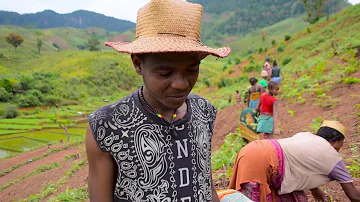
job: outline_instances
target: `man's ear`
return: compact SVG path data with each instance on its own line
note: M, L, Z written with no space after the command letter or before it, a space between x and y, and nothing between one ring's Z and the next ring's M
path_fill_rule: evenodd
M132 61L136 71L138 75L142 75L142 71L141 66L143 62L139 56L137 55L131 55Z

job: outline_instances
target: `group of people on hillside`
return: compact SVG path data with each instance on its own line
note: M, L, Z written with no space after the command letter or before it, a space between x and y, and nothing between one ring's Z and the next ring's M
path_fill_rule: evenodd
M256 132L261 133L263 138L269 138L272 134L279 135L280 131L278 121L278 114L277 99L276 97L279 93L280 84L283 77L282 73L277 65L276 59L273 63L274 65L272 69L269 62L271 58L267 57L264 65L264 69L261 73L261 78L260 82L254 77L250 78L249 82L251 85L247 92L247 98L244 100L248 108L243 110L240 116L240 120L246 123L248 114L251 114L252 118L257 120L257 127ZM260 115L256 118L254 117L258 114Z
M336 180L340 182L346 194L352 202L360 202L360 194L354 186L338 151L342 145L346 135L345 128L338 122L325 122L316 135L309 133L300 133L291 138L281 140L267 139L252 142L238 152L229 190L217 192L212 179L211 164L211 148L217 109L206 99L190 93L198 79L200 61L210 55L221 58L227 57L232 50L228 47L214 49L201 44L200 29L203 10L201 5L179 0L152 0L138 11L135 40L131 42L108 42L104 43L121 53L129 53L136 73L142 77L143 85L127 96L116 102L100 108L92 113L88 118L89 124L87 128L85 144L89 165L88 189L91 202L128 202L132 201L153 202L169 202L173 201L190 202L197 201L201 202L260 201L308 201L302 190L310 189L317 199L325 200L324 193L317 187L331 180ZM270 81L266 89L253 87L252 92L260 92L260 100L256 105L262 116L267 117L275 113L274 105L279 88L278 82ZM262 128L269 130L265 124ZM251 79L251 83L257 83Z

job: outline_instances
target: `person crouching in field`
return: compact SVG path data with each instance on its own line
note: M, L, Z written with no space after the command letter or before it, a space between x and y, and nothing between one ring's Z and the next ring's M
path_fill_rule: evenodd
M89 116L89 123L86 136L86 148L89 165L89 174L88 185L90 200L94 202L169 201L187 201L220 202L212 180L211 165L211 146L217 109L207 100L199 96L190 94L198 78L200 61L209 55L224 58L230 54L231 49L227 47L216 49L208 47L202 44L200 38L200 31L203 9L201 5L179 0L152 0L138 11L135 42L106 42L105 45L112 47L118 52L131 54L131 59L136 72L142 77L143 85L137 90L116 102L98 109Z
M316 201L329 201L320 187L331 181L337 181L351 202L360 202L360 196L359 192L354 185L353 181L339 152L342 146L346 136L346 129L339 121L325 121L315 135L309 132L300 132L289 138L265 140L257 140L250 143L244 147L238 152L234 165L231 179L230 180L229 189L234 189L239 191L254 202L308 202L307 196L304 190L310 190Z
M261 134L264 139L274 138L273 134L278 135L280 135L280 131L278 121L278 99L273 96L277 96L279 92L279 86L280 85L275 82L271 81L268 85L268 92L263 93L260 97L260 101L257 106L255 110L260 111L260 115L258 118L257 132Z

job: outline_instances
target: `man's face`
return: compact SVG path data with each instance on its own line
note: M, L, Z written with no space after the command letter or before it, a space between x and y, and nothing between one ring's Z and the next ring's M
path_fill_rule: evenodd
M177 109L184 103L188 95L194 86L197 80L199 74L200 56L198 53L165 53L163 54L151 54L143 55L140 57L136 56L132 56L134 65L138 74L142 75L146 90L152 102L155 102L168 109Z

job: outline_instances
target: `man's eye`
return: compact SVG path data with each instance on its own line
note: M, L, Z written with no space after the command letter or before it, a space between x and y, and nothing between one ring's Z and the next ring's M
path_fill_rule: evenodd
M159 72L159 75L165 77L172 75L171 74L171 72Z
M195 66L191 68L187 71L193 72L197 72L199 70L199 66Z

